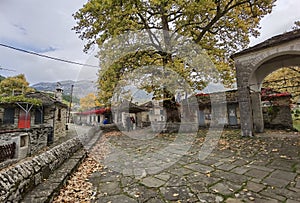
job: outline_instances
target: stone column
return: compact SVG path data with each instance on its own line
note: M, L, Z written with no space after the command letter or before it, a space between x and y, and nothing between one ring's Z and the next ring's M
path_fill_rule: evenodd
M252 114L251 101L249 88L245 87L240 87L238 90L239 103L240 113L241 131L242 136L253 136L253 121Z
M258 133L262 133L264 130L264 125L262 109L261 100L261 96L260 92L252 92L251 95L252 112L253 118L253 125L254 131Z
M242 136L253 136L253 117L252 112L251 97L250 93L249 80L250 76L253 71L254 67L252 61L250 60L243 61L235 60L236 75L237 81L238 92L238 96L240 115L241 132Z

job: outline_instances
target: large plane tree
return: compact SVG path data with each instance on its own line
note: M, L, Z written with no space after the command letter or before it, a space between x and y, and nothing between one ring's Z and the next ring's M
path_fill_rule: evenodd
M174 51L178 45L176 41L189 39L193 43L200 46L207 53L219 72L218 76L224 84L230 84L234 77L234 70L230 66L229 55L246 47L249 43L249 36L259 36L259 23L262 17L271 12L276 0L125 0L90 0L78 11L74 15L77 25L73 28L86 43L84 51L88 51L95 45L100 47L100 70L98 83L99 87L99 98L102 103L109 102L123 77L139 67L157 66L166 67L178 73L181 79L185 80L194 89L202 89L212 77L204 78L208 73L202 68L200 72ZM124 45L112 44L110 42L129 32L137 32L143 30L143 35L140 40L146 37L148 49L135 48L125 55L115 58L112 63L106 63L108 58L112 58L117 55L116 50L122 50ZM166 89L166 84L171 85L167 78L168 73L162 76L164 84L151 83L151 78L148 73L138 84L149 92L154 92L155 98L164 100L166 106L170 105L170 109L174 110L174 89ZM125 44L135 40L135 36L130 35Z

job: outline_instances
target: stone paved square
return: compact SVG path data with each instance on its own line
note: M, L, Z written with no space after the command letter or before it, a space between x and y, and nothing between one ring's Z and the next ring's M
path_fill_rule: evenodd
M276 132L271 132L252 138L241 138L238 130L225 130L219 140L217 145L205 159L199 160L199 154L207 131L199 132L189 149L183 154L184 148L179 148L180 145L174 145L179 151L169 149L161 150L176 140L176 135L168 136L160 135L146 141L137 139L135 134L135 139L122 135L108 137L107 145L111 147L103 160L99 161L106 167L107 173L94 173L91 182L97 193L96 202L145 202L149 203L156 202L222 202L230 203L247 202L300 202L300 176L299 171L300 149L300 136L288 136L283 137L275 136ZM117 146L117 151L113 151L112 145Z

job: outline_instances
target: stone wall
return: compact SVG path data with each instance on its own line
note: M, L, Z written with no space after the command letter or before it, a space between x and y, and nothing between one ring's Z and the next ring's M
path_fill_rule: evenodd
M113 123L114 124L101 124L100 126L100 130L104 132L108 132L115 131L124 130L122 127L122 125L119 130L119 126ZM121 125L123 124L119 124Z
M74 138L55 147L50 150L35 157L30 160L24 161L13 166L7 168L0 171L0 202L19 202L23 197L25 193L29 191L34 187L42 182L43 180L48 178L51 173L55 170L67 159L75 152L79 149L82 148L82 144L78 138Z
M263 107L263 114L265 126L266 128L279 129L287 129L285 128L293 129L293 124L290 107L288 106L272 106L268 107Z
M2 132L0 135L0 143L3 144L10 144L14 142L16 143L16 146L15 159L21 159L27 157L27 155L32 155L36 153L42 149L47 146L47 142L48 134L52 131L52 127L42 126L34 128L32 128L27 130L21 129L13 131Z
M32 128L28 131L29 133L29 147L30 151L29 152L31 155L36 153L43 148L47 146L47 142L48 136L52 131L53 128L51 127L41 127L37 128Z
M65 137L66 135L66 123L67 109L65 108L57 107L55 113L56 115L54 119L54 139L55 141L62 137Z

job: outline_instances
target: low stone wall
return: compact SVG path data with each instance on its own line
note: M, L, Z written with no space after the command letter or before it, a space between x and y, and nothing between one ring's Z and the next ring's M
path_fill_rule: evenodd
M45 179L47 179L52 172L58 168L61 164L78 150L82 148L82 144L78 138L74 138L55 147L50 150L31 159L7 168L0 171L0 202L18 202L23 198L24 194L39 184Z
M100 125L100 130L105 133L106 132L116 131L123 130L121 122L119 125L114 124L110 124Z

